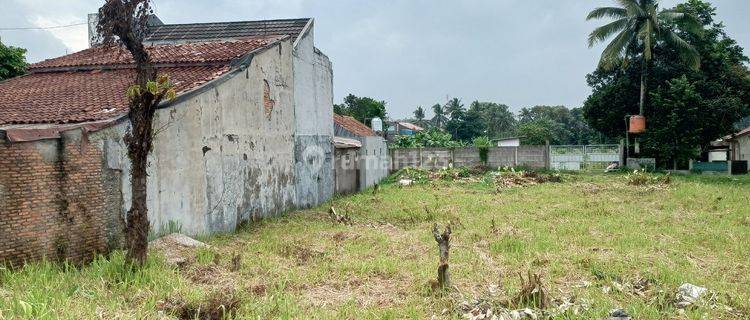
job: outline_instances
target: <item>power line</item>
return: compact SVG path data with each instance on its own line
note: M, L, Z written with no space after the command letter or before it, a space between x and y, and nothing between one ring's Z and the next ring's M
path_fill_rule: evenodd
M31 30L45 30L56 29L72 27L77 26L85 25L88 23L84 22L83 23L79 23L66 25L53 26L49 27L24 27L4 28L0 28L0 31L10 31Z

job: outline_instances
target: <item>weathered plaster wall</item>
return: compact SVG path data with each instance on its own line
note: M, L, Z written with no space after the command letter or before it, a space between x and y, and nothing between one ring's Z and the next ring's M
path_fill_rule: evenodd
M333 151L332 147L333 127L333 91L332 82L333 78L331 61L327 57L314 47L314 28L311 27L307 32L298 39L294 52L294 59L295 135L295 165L297 198L296 203L298 207L305 208L320 204L331 198L334 192Z
M179 223L182 232L192 235L234 230L240 222L277 214L292 209L296 198L294 156L294 122L292 49L291 42L286 40L255 55L248 69L236 73L224 82L211 84L204 92L157 112L154 123L157 132L149 167L148 194L149 216L153 230L158 232L173 222ZM110 166L122 171L123 212L127 212L130 203L129 164L121 138L127 127L127 122L96 134L108 137L106 157Z

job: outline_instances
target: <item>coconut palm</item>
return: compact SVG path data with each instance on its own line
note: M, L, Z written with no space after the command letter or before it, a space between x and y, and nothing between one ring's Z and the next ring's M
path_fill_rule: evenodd
M446 114L445 116L446 112L445 110L441 104L436 104L432 107L434 115L432 119L433 124L436 128L441 129L442 129L447 121Z
M644 114L644 107L649 65L653 55L653 49L657 43L669 46L678 52L681 58L686 64L695 69L700 67L700 56L696 50L673 30L669 25L675 25L685 32L700 34L702 27L699 21L694 16L673 9L659 10L658 0L617 0L619 7L604 7L595 9L588 14L587 20L606 18L611 18L616 20L594 30L589 36L589 47L614 37L601 54L600 67L610 70L618 65L627 66L631 57L640 55L641 69L640 116Z
M416 110L414 112L414 117L416 121L416 124L420 126L424 126L425 112L423 107L422 106L418 106Z
M445 105L444 109L450 116L451 120L456 120L460 118L462 118L461 117L465 111L464 106L461 102L461 100L457 98L453 98L448 100L447 104Z

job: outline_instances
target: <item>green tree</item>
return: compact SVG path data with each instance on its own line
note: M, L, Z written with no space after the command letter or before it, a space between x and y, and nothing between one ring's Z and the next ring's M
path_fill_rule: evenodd
M699 52L702 67L696 70L680 62L680 52L665 43L658 43L654 48L655 55L648 90L659 93L662 100L666 99L663 91L675 80L685 76L689 84L693 86L698 98L689 101L697 106L695 117L701 121L693 121L692 133L699 133L701 139L694 145L674 154L694 153L696 147L701 147L705 152L711 141L735 131L734 125L744 117L750 115L750 74L746 65L748 59L743 53L743 49L723 31L725 25L714 21L716 9L704 1L691 0L678 6L677 10L689 13L698 18L704 29L703 35L696 35L691 32L684 32L675 27L676 32ZM585 118L592 128L611 138L623 138L625 129L625 115L632 114L639 109L638 93L640 89L640 67L631 65L623 69L619 68L610 70L599 68L587 76L587 81L593 92L585 102L582 110ZM684 158L680 156L669 156L665 159L665 154L656 152L658 147L650 145L670 138L654 136L665 133L674 122L669 121L652 110L646 110L646 114L649 119L649 129L642 137L642 153L646 156L656 157L664 165L673 158Z
M695 158L700 152L699 146L701 141L701 120L698 108L702 100L694 85L689 82L686 76L669 81L663 86L651 93L653 113L651 120L661 124L651 129L643 139L644 147L648 153L660 160L663 165L671 163L673 169L677 169L679 164L685 164L691 159Z
M452 98L446 103L445 108L445 112L449 115L451 120L458 119L459 119L463 116L465 111L466 111L460 99L456 98Z
M480 110L475 108L471 110L466 111L454 109L453 115L451 118L446 124L446 130L452 135L455 140L466 142L471 142L474 138L485 135L486 131L486 127Z
M469 111L474 110L480 114L486 130L486 135L491 138L499 138L512 135L515 130L516 124L516 119L508 106L491 102L483 102L475 101L470 104Z
M394 146L398 148L443 147L459 147L463 145L461 142L452 140L451 134L435 129L423 131L411 136L399 136Z
M366 97L358 97L350 93L344 100L344 104L334 105L334 112L338 114L350 116L365 124L369 124L372 119L378 117L376 118L386 119L386 101L378 101L372 98Z
M425 116L426 118L425 112L422 106L418 106L416 110L414 112L414 117L416 121L415 121L418 126L425 127L425 120L424 122Z
M0 81L25 74L27 64L25 58L26 49L11 46L7 46L0 42Z
M517 134L521 137L521 143L525 145L544 145L548 141L552 144L562 144L558 133L562 131L561 124L547 118L539 118L526 122L520 123L517 130Z
M548 120L555 124L551 129L554 136L553 143L560 144L584 144L608 142L600 140L601 135L590 127L587 123L580 108L569 109L564 106L535 106L531 108L523 108L519 114L519 123L524 124L544 119Z
M442 105L440 104L436 104L432 107L434 115L431 121L435 128L442 129L445 125L448 120L446 116L446 112Z
M655 46L659 42L668 45L679 53L679 57L687 64L696 70L700 65L700 57L696 49L683 39L671 26L679 26L682 31L698 34L702 29L700 24L694 15L682 11L678 9L658 10L658 0L619 0L621 7L604 7L595 9L588 14L587 20L609 17L616 20L596 29L589 35L589 46L592 47L596 44L614 36L601 55L600 66L605 69L612 69L619 65L627 67L631 59L639 58L641 67L639 114L643 116L646 100L647 84L650 66Z

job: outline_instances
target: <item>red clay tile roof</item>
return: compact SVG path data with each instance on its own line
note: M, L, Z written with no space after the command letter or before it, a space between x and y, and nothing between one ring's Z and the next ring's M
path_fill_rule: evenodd
M30 66L30 74L0 82L0 125L17 124L55 124L83 122L110 119L127 113L127 101L125 94L127 87L132 84L135 72L131 65L129 53L119 54L117 49L95 48L54 59L44 61ZM161 45L148 47L158 68L158 73L168 75L180 95L228 72L232 61L256 49L269 45L279 38L264 38L245 41L201 43L178 45ZM80 66L90 70L78 70ZM55 68L70 68L62 71Z
M355 135L360 136L377 136L370 128L353 118L353 117L334 114L334 124L338 125Z
M264 37L247 40L226 42L208 42L185 44L173 44L148 46L147 50L154 64L197 64L224 63L240 57L253 50L265 46L280 37ZM44 61L30 65L28 69L33 72L53 68L100 66L129 66L133 64L132 56L123 48L119 47L96 47L68 55Z

